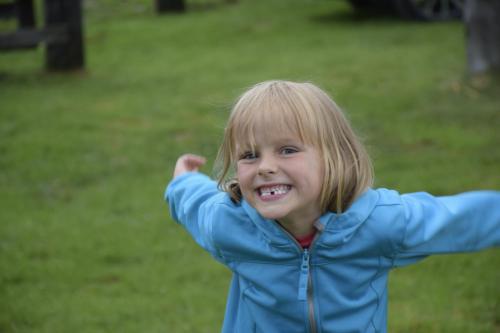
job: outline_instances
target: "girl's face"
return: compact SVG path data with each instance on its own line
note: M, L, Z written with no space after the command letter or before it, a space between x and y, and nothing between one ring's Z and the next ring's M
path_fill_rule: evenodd
M255 133L255 147L237 146L237 176L244 199L261 214L264 218L277 220L289 231L296 236L302 236L311 232L314 221L321 215L320 200L324 170L319 150L312 146L304 144L298 136L275 133L257 129Z

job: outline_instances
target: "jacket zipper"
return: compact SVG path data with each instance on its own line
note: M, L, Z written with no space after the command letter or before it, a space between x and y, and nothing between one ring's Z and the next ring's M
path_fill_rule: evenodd
M300 269L300 273L298 293L298 300L303 301L307 301L308 313L308 317L310 328L310 333L316 333L317 331L315 316L315 312L313 299L312 284L312 278L310 272L310 249L313 245L322 229L318 228L317 232L310 244L309 248L303 249L300 244L290 232L289 232L278 223L277 224L293 241L296 245L298 250L302 257Z
M316 327L315 313L313 300L312 285L312 279L310 274L309 273L308 284L308 309L311 332L312 333L316 333L317 330Z
M302 260L300 276L299 282L299 286L298 299L302 301L307 301L308 312L308 316L310 327L310 333L316 333L316 326L314 306L313 300L312 283L312 278L310 272L310 253L307 248L302 251Z

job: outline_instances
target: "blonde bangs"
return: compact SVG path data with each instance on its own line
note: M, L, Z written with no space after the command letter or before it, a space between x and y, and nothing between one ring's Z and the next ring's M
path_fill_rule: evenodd
M230 133L229 139L233 144L231 149L233 154L237 154L238 151L245 150L254 150L256 141L255 136L258 128L261 132L268 133L286 133L290 135L298 137L302 142L312 144L312 140L315 135L312 134L312 129L307 127L310 123L307 119L307 113L303 111L310 108L310 106L305 105L292 95L286 95L272 89L266 89L250 96L243 95L234 108L226 130ZM231 159L235 162L238 156L232 154Z

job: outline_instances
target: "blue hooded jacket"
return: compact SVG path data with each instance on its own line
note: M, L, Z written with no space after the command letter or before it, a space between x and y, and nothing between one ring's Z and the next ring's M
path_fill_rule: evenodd
M298 333L339 332L386 332L387 312L387 285L388 273L392 268L413 263L431 254L475 251L500 244L500 192L487 191L471 192L445 197L434 197L426 193L416 193L401 195L395 191L384 189L369 189L342 214L326 213L316 222L317 234L309 249L302 249L294 238L275 221L265 219L243 199L241 203L234 203L227 193L218 190L216 182L201 173L189 172L176 178L168 185L165 195L173 219L181 223L198 243L233 272L222 333L277 332Z

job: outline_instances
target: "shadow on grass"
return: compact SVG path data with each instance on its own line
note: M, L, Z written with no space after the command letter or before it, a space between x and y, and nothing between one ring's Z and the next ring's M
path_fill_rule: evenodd
M49 71L44 69L42 64L40 64L40 68L30 71L15 71L11 72L4 70L0 70L0 86L9 84L14 85L23 85L38 84L49 81L60 82L57 80L63 80L66 82L70 79L75 81L79 81L91 77L91 71L84 69L80 70L60 71Z
M224 6L233 5L237 4L238 0L227 0L223 1L210 2L200 3L187 3L186 6L186 11L189 12L198 12L209 11L217 9Z
M375 8L369 7L365 8L331 12L311 17L311 21L323 24L329 24L344 23L348 24L355 23L377 23L400 24L406 22L414 23L414 21L408 21L398 16L393 10L386 8Z

